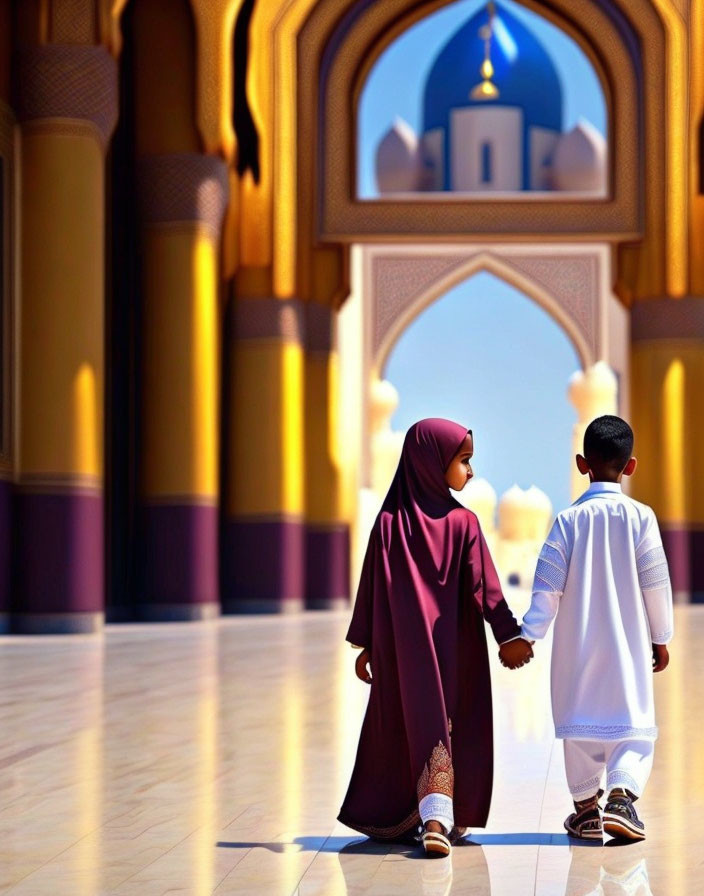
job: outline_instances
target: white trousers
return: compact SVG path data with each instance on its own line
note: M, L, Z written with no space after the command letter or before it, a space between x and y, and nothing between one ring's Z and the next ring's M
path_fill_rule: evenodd
M419 812L423 825L429 821L436 821L442 824L447 835L451 831L454 825L453 810L453 803L452 799L444 794L435 792L429 794L422 799L419 804Z
M653 740L637 739L628 739L620 741L603 741L564 739L564 751L567 782L571 793L576 800L583 800L596 794L600 787L602 776L606 771L606 784L605 789L607 793L614 788L628 789L637 797L641 796L650 774L653 762L654 744Z

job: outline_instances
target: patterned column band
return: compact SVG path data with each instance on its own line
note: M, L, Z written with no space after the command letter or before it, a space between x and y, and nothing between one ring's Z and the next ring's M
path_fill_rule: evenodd
M704 298L696 297L688 297L681 299L656 299L637 302L631 310L631 337L633 342L657 340L704 339Z
M219 239L221 225L228 199L228 176L226 163L219 158L195 153L175 153L144 157L138 161L137 182L141 222L145 224L198 222L206 228L214 242Z
M329 352L333 346L334 313L330 308L314 303L307 303L294 299L239 299L234 300L232 316L233 337L237 342L276 341L292 342L305 347L309 352Z
M118 64L104 47L72 45L50 45L28 48L19 53L14 103L18 121L26 122L54 119L68 119L88 121L95 126L104 151L116 126L118 114Z

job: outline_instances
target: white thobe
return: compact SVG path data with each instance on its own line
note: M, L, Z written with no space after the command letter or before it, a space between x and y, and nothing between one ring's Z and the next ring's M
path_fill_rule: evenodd
M651 508L624 495L618 483L596 482L570 507L559 513L538 558L530 608L523 619L522 635L530 641L543 638L555 619L551 672L552 706L556 737L606 741L642 738L654 740L657 736L653 696L652 643L666 644L673 634L672 594L668 570L656 518Z

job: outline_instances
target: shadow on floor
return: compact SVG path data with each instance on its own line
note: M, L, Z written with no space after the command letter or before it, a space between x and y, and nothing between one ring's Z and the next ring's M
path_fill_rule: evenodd
M377 847L380 853L388 852L389 846L369 840L352 840L348 837L298 837L291 841L279 842L218 841L215 847L232 849L247 850L256 848L265 849L271 852L279 853L294 852L323 852L336 853L347 847L352 847L369 843L373 847ZM374 852L371 847L365 851Z
M581 840L570 837L565 833L513 832L511 833L485 834L470 834L455 845L459 847L467 845L530 845L543 846L550 845L554 846L601 847L602 842Z
M381 855L387 853L391 850L395 853L413 855L418 851L419 846L411 843L391 843L381 842L366 838L362 839L351 839L347 837L319 837L309 836L281 842L220 841L215 844L219 848L246 850L257 848L264 849L276 853L299 852L313 852ZM518 832L486 834L477 833L469 835L456 843L455 848L464 848L474 846L526 845L547 846L601 847L601 842L579 840L560 833ZM605 845L623 845L623 841L609 841Z

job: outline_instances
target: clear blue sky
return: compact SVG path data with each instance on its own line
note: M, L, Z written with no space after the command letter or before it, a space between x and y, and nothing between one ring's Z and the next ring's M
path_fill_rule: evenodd
M403 430L424 416L445 416L472 427L476 435L475 473L488 479L500 495L515 482L525 489L533 483L548 494L556 510L570 503L571 433L576 416L566 396L567 380L580 365L574 348L560 327L533 301L489 273L480 273L458 286L428 308L404 333L388 359L385 375L400 392L400 404L392 422L395 429ZM455 31L483 4L483 0L459 0L418 23L389 47L373 69L361 98L359 122L360 196L372 198L377 192L372 169L376 145L398 114L417 131L420 127L422 92L425 78L439 50ZM606 135L606 109L600 85L585 55L571 39L548 22L510 0L500 0L528 25L551 54L563 86L563 130L569 129L583 116Z
M571 434L576 415L566 396L568 377L580 367L577 354L564 332L543 309L512 286L484 271L457 286L429 307L404 332L391 353L384 374L400 392L400 402L392 421L393 429L405 431L415 420L430 416L448 417L473 429L475 437L474 475L489 479L499 496L515 482L525 489L534 483L549 495L555 510L570 504Z

